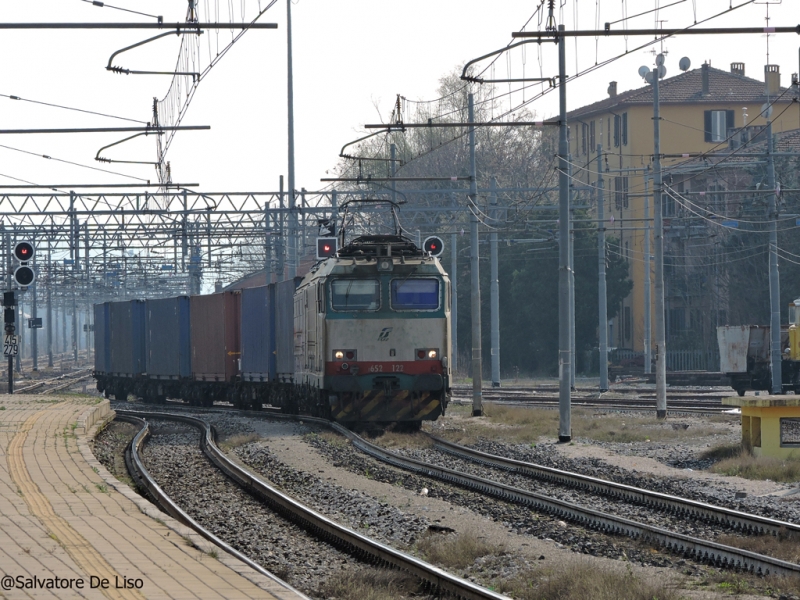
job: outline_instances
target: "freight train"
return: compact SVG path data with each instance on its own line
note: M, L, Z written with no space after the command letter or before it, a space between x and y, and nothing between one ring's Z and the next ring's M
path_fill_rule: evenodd
M108 302L94 305L95 361L94 375L99 391L123 400L132 394L149 403L162 403L168 398L181 398L196 406L210 406L216 401L227 401L240 408L261 409L265 403L292 414L309 414L351 424L404 422L415 426L444 414L450 395L451 350L450 281L438 260L398 231L391 235L360 235L328 258L317 263L305 277L237 291L175 298Z

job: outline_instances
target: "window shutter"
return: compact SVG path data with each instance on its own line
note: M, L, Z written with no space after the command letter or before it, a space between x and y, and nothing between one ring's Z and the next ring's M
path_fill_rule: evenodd
M727 139L728 135L728 130L729 130L735 127L734 120L734 110L726 110L726 129L725 136Z
M623 113L622 118L622 144L627 147L628 141L628 122L627 113Z
M712 111L704 111L704 142L712 142Z
M614 131L613 129L614 144L615 148L620 146L620 138L621 120L618 115L614 115Z

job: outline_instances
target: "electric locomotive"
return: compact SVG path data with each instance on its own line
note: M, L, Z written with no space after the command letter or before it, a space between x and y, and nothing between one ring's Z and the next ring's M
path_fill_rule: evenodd
M323 408L334 420L342 422L410 422L418 425L422 420L434 420L444 413L450 393L450 281L437 259L421 249L400 233L393 235L368 235L355 238L334 256L317 265L300 283L294 298L295 342L295 381L309 391L311 404Z

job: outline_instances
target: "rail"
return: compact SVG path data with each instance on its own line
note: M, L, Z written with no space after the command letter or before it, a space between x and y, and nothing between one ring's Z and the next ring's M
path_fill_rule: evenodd
M371 557L378 564L390 565L413 574L438 590L469 600L508 600L507 597L450 574L432 565L373 540L335 522L274 488L261 478L233 462L216 446L211 426L202 420L186 416L166 413L131 411L117 411L117 415L121 417L172 420L186 423L201 430L201 448L208 458L229 477L246 489L263 500L275 510L322 538L331 541L351 554ZM146 487L163 507L175 518L194 528L188 521L189 517L175 505L147 474L148 481ZM131 460L144 479L146 472L137 451L150 431L148 426L138 434L132 443ZM310 419L324 423L328 423L320 419Z
M800 574L800 565L741 549L689 536L591 509L454 470L433 465L398 455L369 442L339 424L308 417L302 417L303 421L320 423L332 428L348 438L355 447L379 460L400 468L452 483L506 500L529 506L590 528L613 534L624 535L658 544L670 551L690 556L701 562L708 562L719 566L750 571L761 574L795 575ZM766 523L769 519L749 515L766 529ZM687 511L689 504L701 504L686 499ZM784 522L773 521L779 528ZM737 512L718 509L724 512Z
M260 574L266 577L302 598L309 600L311 599L280 579L257 563L228 544L203 527L171 500L150 475L143 463L139 451L150 435L149 424L143 419L117 411L117 418L136 425L141 428L126 449L125 454L125 462L129 472L137 485L148 493L151 498L168 514L226 552L239 559ZM177 420L185 420L181 417L176 417Z

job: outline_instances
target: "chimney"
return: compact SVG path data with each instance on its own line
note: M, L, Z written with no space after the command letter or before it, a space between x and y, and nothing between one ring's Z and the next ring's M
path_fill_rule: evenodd
M745 64L741 62L733 62L730 66L731 73L737 75L741 76L745 76Z
M612 80L609 84L607 91L609 95L610 98L616 97L617 93L617 82Z
M764 72L765 70L765 94L770 95L776 95L779 93L780 85L780 74L779 65L765 65Z
M701 67L702 85L702 95L706 96L710 95L709 70L709 63L703 63Z

